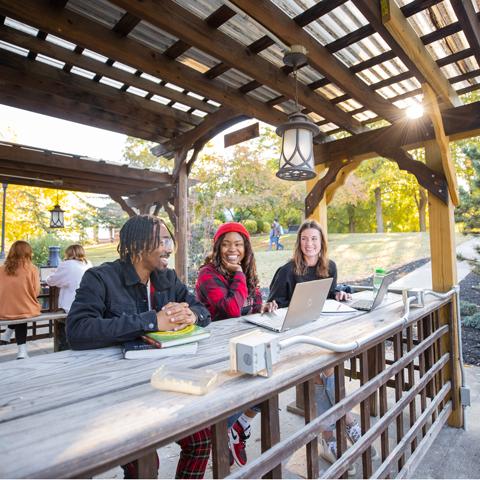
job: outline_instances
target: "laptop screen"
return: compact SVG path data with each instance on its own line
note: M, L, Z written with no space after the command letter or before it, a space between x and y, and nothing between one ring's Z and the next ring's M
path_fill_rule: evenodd
M383 300L388 290L388 286L392 283L393 279L393 273L391 273L383 277L383 279L381 285L378 291L371 308L372 310L378 306Z

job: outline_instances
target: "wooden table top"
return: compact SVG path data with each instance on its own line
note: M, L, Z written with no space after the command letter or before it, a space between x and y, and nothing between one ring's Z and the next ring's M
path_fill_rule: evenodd
M124 360L119 347L82 351L65 351L2 364L2 376L0 402L0 478L56 478L81 476L83 472L107 470L117 460L139 452L143 448L165 444L213 423L246 406L300 382L323 367L350 354L337 354L309 345L297 345L283 350L270 378L241 375L229 371L228 343L230 338L258 328L238 319L230 319L210 324L211 337L200 342L197 355L154 360ZM310 334L332 342L343 343L368 338L396 321L403 315L403 304L399 295L389 294L388 300L374 312L340 316L323 316L318 320L302 327L279 334L279 338L287 338L299 334ZM210 368L219 372L220 381L208 395L198 396L156 390L148 383L153 371L164 363L181 368ZM417 319L447 302L429 298L426 308L411 310L410 319Z

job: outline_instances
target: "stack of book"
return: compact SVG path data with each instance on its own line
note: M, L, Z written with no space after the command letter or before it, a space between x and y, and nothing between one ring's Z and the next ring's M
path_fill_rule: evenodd
M195 354L198 346L197 342L210 336L210 333L203 328L196 325L192 325L178 331L160 331L147 333L139 339L123 343L123 353L125 359L158 358L181 355L191 354Z

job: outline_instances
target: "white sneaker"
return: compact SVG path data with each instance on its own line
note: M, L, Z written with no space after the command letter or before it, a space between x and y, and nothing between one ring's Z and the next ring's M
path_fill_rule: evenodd
M17 359L24 359L29 358L28 351L27 353L27 348L26 344L21 344L23 345L18 345L18 348Z
M346 426L346 434L352 445L358 441L362 437L361 428L356 420L351 424ZM371 454L372 460L377 460L381 458L373 445L372 444L371 449Z
M13 335L14 331L15 330L8 327L7 326L5 330L1 335L1 340L0 338L1 343L6 343L6 344L10 343L10 341Z
M322 438L319 447L319 452L320 456L328 462L333 464L337 459L337 454L336 439L332 439L328 441ZM348 475L351 476L355 475L356 471L355 465L350 465L348 471Z

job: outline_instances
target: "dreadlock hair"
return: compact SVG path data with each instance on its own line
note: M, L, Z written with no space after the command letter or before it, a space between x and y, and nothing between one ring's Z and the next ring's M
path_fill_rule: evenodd
M169 233L175 245L175 240L170 230L163 220L155 216L147 215L138 215L130 218L121 228L119 236L119 243L117 249L121 260L134 262L140 259L142 253L151 251L159 247L161 242L160 231L161 224L165 227Z
M329 276L328 271L329 260L328 259L328 243L325 235L319 223L313 220L306 220L300 227L298 231L296 241L293 258L294 266L294 273L299 276L306 275L308 266L305 261L303 253L301 249L301 233L307 229L317 229L320 235L321 247L321 251L316 266L316 273L319 278L325 278Z
M249 296L254 296L255 292L259 285L258 275L257 275L255 259L250 241L246 236L241 233L237 232L243 239L245 252L244 257L241 262L241 266L246 278L247 287ZM221 256L221 243L228 232L218 237L213 246L213 250L205 259L204 265L211 264L226 278L233 275L223 267Z
M29 243L23 240L19 240L14 242L11 246L8 254L6 260L5 258L4 267L7 276L14 276L16 272L19 267L24 266L32 262L32 249Z

